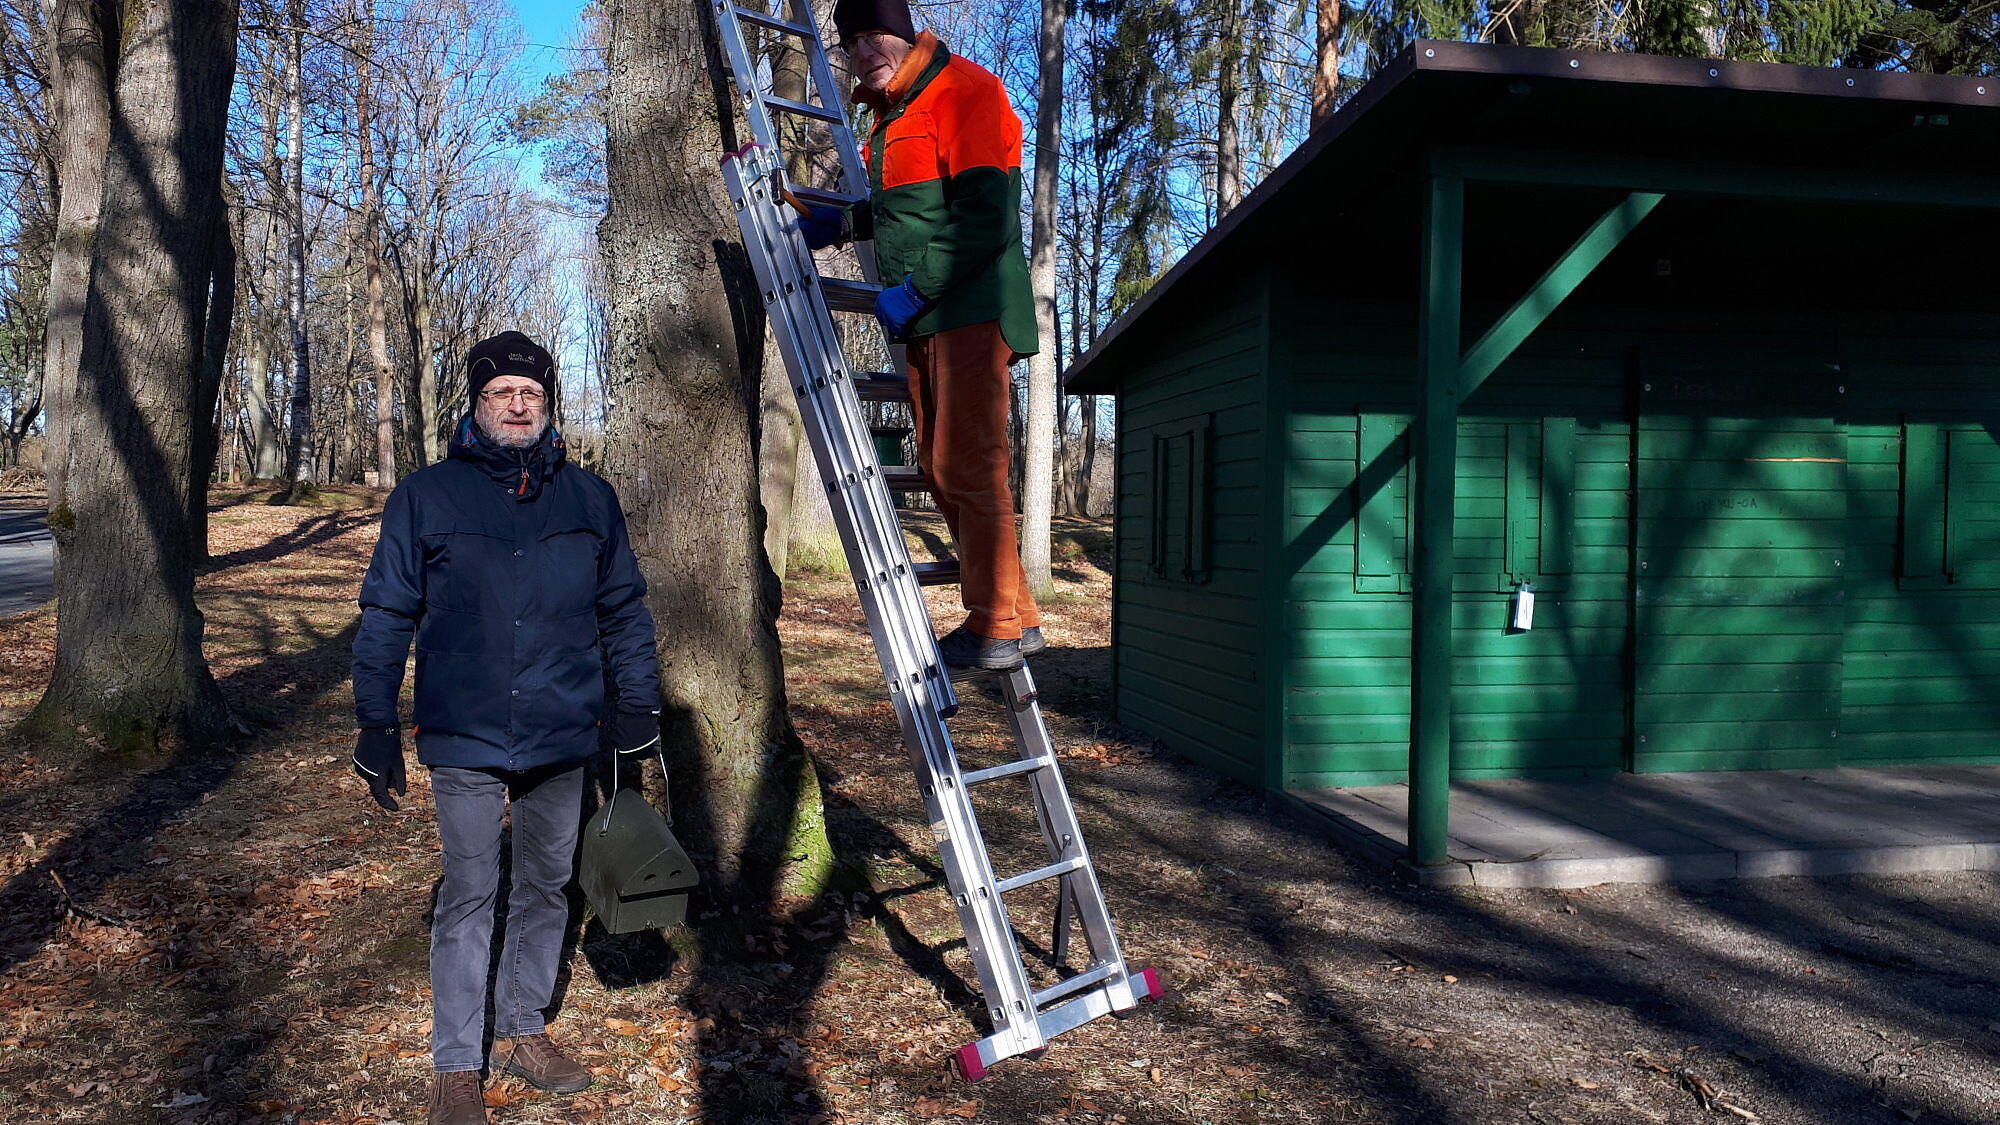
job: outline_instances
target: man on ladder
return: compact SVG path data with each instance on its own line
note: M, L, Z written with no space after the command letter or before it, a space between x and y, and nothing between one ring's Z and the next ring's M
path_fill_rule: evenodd
M930 32L916 32L906 0L839 0L833 14L839 44L859 82L853 98L873 110L871 134L864 150L870 197L849 208L813 207L800 226L813 250L850 239L873 240L883 288L874 310L890 339L906 344L919 466L958 547L965 622L938 642L944 661L955 669L1010 670L1045 647L1039 613L1019 561L1009 474L1010 364L1038 351L1037 330L1019 220L1022 128L1000 80L980 66L951 54Z

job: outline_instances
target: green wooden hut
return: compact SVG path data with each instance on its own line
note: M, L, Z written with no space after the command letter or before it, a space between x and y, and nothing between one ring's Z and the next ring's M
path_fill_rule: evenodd
M1276 791L1409 781L1413 861L1443 861L1448 778L2000 762L2000 81L1420 41L1372 81L1198 244L1072 368L1067 390L1118 395L1119 480L1113 638L1116 718L1219 772Z

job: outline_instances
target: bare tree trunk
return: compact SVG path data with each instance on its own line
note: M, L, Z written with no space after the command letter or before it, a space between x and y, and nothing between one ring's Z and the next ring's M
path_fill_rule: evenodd
M436 360L433 339L433 303L427 275L420 270L414 275L415 305L412 328L417 380L419 455L420 463L426 465L440 461L444 456L440 441L441 422Z
M650 603L660 627L666 742L678 751L676 793L700 806L689 809L699 838L711 840L727 891L751 899L823 890L832 872L817 777L789 721L775 622L780 590L761 549L755 443L765 318L715 166L715 153L736 149L728 91L699 0L612 0L606 173L611 205L599 229L610 294L612 399L620 408L608 419L607 468L629 511L633 542L651 583Z
M394 376L387 345L387 308L382 267L379 221L379 204L374 198L372 160L364 174L369 187L364 189L367 320L370 354L375 391L377 466L377 486L392 489L397 479L394 433ZM364 158L368 150L364 140Z
M1053 448L1056 418L1055 365L1061 344L1056 313L1055 245L1061 153L1061 115L1063 107L1063 46L1068 0L1043 0L1039 42L1039 78L1030 243L1030 271L1040 348L1029 360L1025 425L1026 458L1023 473L1023 513L1020 554L1028 586L1037 599L1054 594L1050 545L1054 479Z
M387 345L387 305L384 287L381 236L381 205L376 174L373 129L373 52L376 25L375 0L364 0L357 26L355 48L357 79L355 92L362 200L365 282L369 349L375 391L377 487L391 489L397 481L394 433L394 377Z
M1086 516L1094 514L1091 502L1098 443L1098 401L1095 395L1083 396L1084 409L1081 437L1083 441L1079 513Z
M289 279L288 308L292 358L292 395L285 467L286 480L295 483L314 479L312 431L312 385L305 303L308 282L305 246L305 201L303 185L303 110L302 77L306 13L303 0L287 0L288 36L286 90L288 122L287 159L287 202Z
M1489 36L1493 43L1505 45L1533 45L1535 39L1534 28L1541 15L1541 10L1544 6L1543 0L1512 0L1498 10L1490 25Z
M1335 112L1340 83L1339 68L1342 37L1341 21L1343 0L1316 0L1316 68L1312 96L1310 128L1316 129Z
M811 454L801 441L801 418L784 361L774 342L767 336L760 399L758 450L758 488L764 516L763 547L773 574L782 579L787 572L794 510L793 503L801 451Z
M250 473L253 480L276 480L281 469L279 444L276 431L276 420L270 405L269 382L269 351L266 336L253 321L251 326L245 366L248 424L250 429L249 448Z
M77 375L93 249L101 208L103 167L110 129L110 93L114 72L106 41L118 23L115 8L108 0L57 0L54 15L56 46L54 103L58 122L59 183L56 234L48 291L44 383L51 417L44 460L52 518L59 518L66 504L70 438L68 419L74 416Z
M112 94L116 107L103 170L103 204L85 308L76 389L69 418L71 457L62 519L53 519L60 553L94 563L59 567L57 649L50 685L28 722L36 735L63 740L94 739L113 755L136 756L208 746L227 733L228 710L201 653L202 617L193 599L193 411L200 382L216 225L224 214L220 188L237 10L233 0L187 0L135 6Z
M1242 92L1241 0L1227 0L1221 34L1221 60L1218 66L1217 83L1216 221L1220 221L1241 201L1243 193L1243 174L1237 106Z
M782 580L788 569L794 492L801 450L801 416L783 360L767 330L758 445L759 492L764 512L764 549L773 573ZM777 36L772 53L772 93L796 101L808 100L808 58L789 36ZM810 156L806 149L808 133L801 118L781 140L787 159L787 175L796 183L810 182Z
M198 384L192 416L196 428L193 445L193 492L190 510L191 538L196 560L208 559L208 482L216 468L219 432L218 407L235 310L237 254L226 203L213 222L211 279L208 291ZM227 184L221 184L218 195L226 198Z
M356 388L357 346L359 339L355 323L354 276L351 247L343 272L343 361L341 367L341 400L340 422L337 433L333 435L331 463L326 479L328 484L344 484L352 482L355 476L358 399Z
M797 444L796 465L787 551L787 561L795 560L803 548L815 562L836 573L846 573L845 555L831 511L815 456L809 444L802 441Z

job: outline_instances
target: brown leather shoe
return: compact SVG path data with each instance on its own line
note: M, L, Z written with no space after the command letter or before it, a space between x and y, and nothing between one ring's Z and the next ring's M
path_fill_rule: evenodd
M479 1073L475 1071L456 1071L436 1074L431 1096L428 1117L428 1125L488 1125L483 1098Z
M591 1073L553 1047L547 1033L536 1035L494 1039L489 1061L491 1072L516 1075L541 1090L558 1093L575 1093L588 1087L592 1081Z

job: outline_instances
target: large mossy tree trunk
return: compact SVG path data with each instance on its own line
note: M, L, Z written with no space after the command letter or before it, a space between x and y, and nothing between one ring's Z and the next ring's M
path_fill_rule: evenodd
M221 180L228 101L235 66L235 0L126 0L119 25L127 32L111 90L102 196L84 309L76 385L64 419L70 451L63 507L51 519L59 552L57 653L50 685L28 722L30 733L46 740L89 738L119 757L141 757L212 744L228 732L228 709L201 653L202 617L194 603L194 543L195 444L217 226L224 221Z
M674 766L675 794L693 839L712 851L727 894L750 900L821 891L833 872L817 778L788 717L776 623L781 591L763 552L756 449L765 320L716 164L719 153L739 147L728 107L733 103L699 0L613 0L609 57L607 175L610 205L599 230L610 295L609 400L606 467L624 502L659 628L665 706L664 735Z

